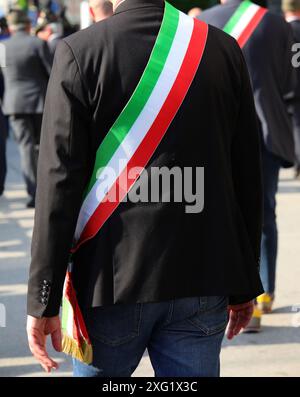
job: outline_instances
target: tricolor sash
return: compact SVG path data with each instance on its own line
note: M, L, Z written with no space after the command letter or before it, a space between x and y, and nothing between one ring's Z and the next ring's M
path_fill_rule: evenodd
M184 14L166 2L162 23L148 63L134 92L127 104L107 134L97 151L93 173L85 192L77 223L74 239L73 254L85 242L94 237L128 193L138 178L140 173L135 173L134 178L128 176L131 168L143 170L151 158L167 131L187 94L203 55L206 44L208 32L208 25ZM63 342L63 351L84 362L88 363L92 362L92 348L76 298L75 292L72 284L71 269L68 270L64 290L62 325L64 337ZM109 178L108 189L102 189L102 177L107 169L113 170L113 177ZM109 200L110 194L118 189L119 194L116 200Z
M223 31L229 34L235 38L239 44L241 48L243 48L259 24L266 13L267 9L259 6L247 0L244 0L236 10L224 27Z

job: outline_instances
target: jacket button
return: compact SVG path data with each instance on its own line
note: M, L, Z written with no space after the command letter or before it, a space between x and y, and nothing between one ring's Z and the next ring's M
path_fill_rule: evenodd
M44 298L43 299L42 297L41 302L45 307L47 305L48 301L48 299Z

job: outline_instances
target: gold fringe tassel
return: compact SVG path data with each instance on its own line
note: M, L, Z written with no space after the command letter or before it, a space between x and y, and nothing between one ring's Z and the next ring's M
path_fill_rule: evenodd
M64 332L63 336L62 345L62 350L65 354L69 355L78 360L86 364L91 364L92 362L93 357L92 346L84 341L82 347L79 347L76 341Z

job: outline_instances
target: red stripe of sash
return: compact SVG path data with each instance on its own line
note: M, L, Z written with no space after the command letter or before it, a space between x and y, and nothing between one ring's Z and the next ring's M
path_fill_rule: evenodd
M240 36L237 40L241 48L243 48L260 22L266 13L267 9L260 7L253 17L249 23Z

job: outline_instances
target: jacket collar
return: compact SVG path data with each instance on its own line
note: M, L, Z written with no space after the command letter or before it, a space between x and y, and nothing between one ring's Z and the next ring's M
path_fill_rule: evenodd
M164 8L164 5L165 1L163 0L126 0L118 6L115 11L114 14L118 14L122 12L128 11L134 9L144 8L149 7L159 7Z

